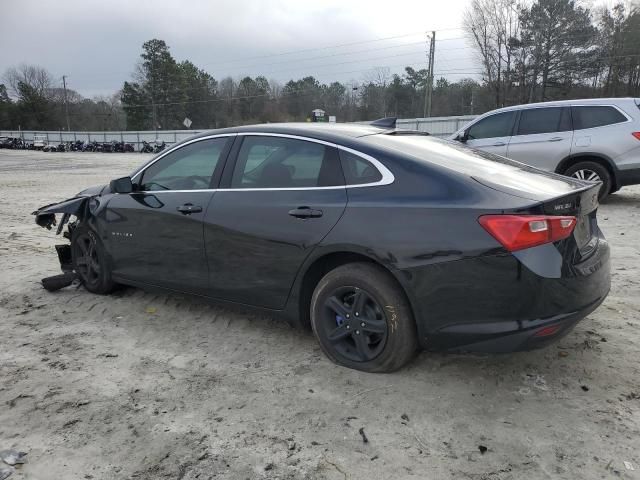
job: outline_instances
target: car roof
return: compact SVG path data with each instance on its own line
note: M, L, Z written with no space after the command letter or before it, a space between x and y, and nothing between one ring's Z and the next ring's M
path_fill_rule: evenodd
M630 102L635 102L635 98L630 97L619 98L597 98L581 99L563 100L533 103L516 105L493 110L486 113L494 113L531 108L555 106L580 105L608 105L612 104L615 105Z
M248 132L255 133L275 133L293 135L306 136L331 142L346 138L355 138L389 132L394 130L377 127L366 124L322 123L295 123L275 123L240 126L206 131L198 134L191 138L191 139L220 134L244 133Z

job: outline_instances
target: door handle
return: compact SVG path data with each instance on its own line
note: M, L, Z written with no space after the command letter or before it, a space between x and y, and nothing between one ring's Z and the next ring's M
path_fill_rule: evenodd
M323 212L322 210L312 209L308 207L304 206L305 207L300 207L291 210L287 213L291 216L302 219L311 218L318 218L322 216Z
M563 140L563 138L561 137L555 137L548 140L550 142L557 142Z
M507 144L504 142L497 142L492 145L493 146L504 146Z
M193 213L197 213L202 212L202 207L200 206L195 206L190 203L188 203L181 206L177 207L177 211L185 215L189 215Z

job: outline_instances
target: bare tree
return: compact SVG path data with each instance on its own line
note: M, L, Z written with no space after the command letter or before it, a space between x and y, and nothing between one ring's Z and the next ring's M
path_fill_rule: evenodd
M518 38L520 29L519 16L520 7L517 0L472 0L470 7L464 12L463 23L464 27L471 40L481 54L481 60L486 83L494 90L496 107L502 105L511 85L515 52L513 39Z
M10 67L5 73L4 78L9 86L9 91L12 96L17 97L20 95L20 83L24 84L41 96L46 96L52 85L52 78L50 73L45 69L35 65L22 64L17 67Z

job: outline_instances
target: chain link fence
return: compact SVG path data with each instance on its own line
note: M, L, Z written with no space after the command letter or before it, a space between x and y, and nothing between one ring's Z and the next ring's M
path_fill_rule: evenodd
M164 141L168 144L173 144L205 130L181 130L159 131L96 131L92 132L72 131L68 132L62 131L0 130L0 137L8 137L21 138L26 141L33 142L35 136L43 137L48 144L55 144L80 141L87 143L93 142L104 143L115 141L127 143L134 145L135 150L139 151L143 141L151 143ZM438 137L444 137L453 133L470 121L476 116L452 116L450 117L440 117L405 119L397 119L397 128L424 131Z

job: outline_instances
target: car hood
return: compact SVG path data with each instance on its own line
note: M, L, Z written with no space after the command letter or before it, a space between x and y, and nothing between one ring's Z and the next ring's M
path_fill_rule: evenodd
M63 225L68 219L70 215L79 216L84 211L87 200L92 198L101 196L102 193L109 190L108 185L100 185L87 188L78 193L74 197L58 202L46 205L39 208L35 211L31 213L36 216L36 223L44 228L51 229L52 226L56 225L55 214L60 213L65 215L66 219L60 223L58 230L59 234ZM100 206L100 202L96 199L93 206L90 203L90 209L93 213Z

